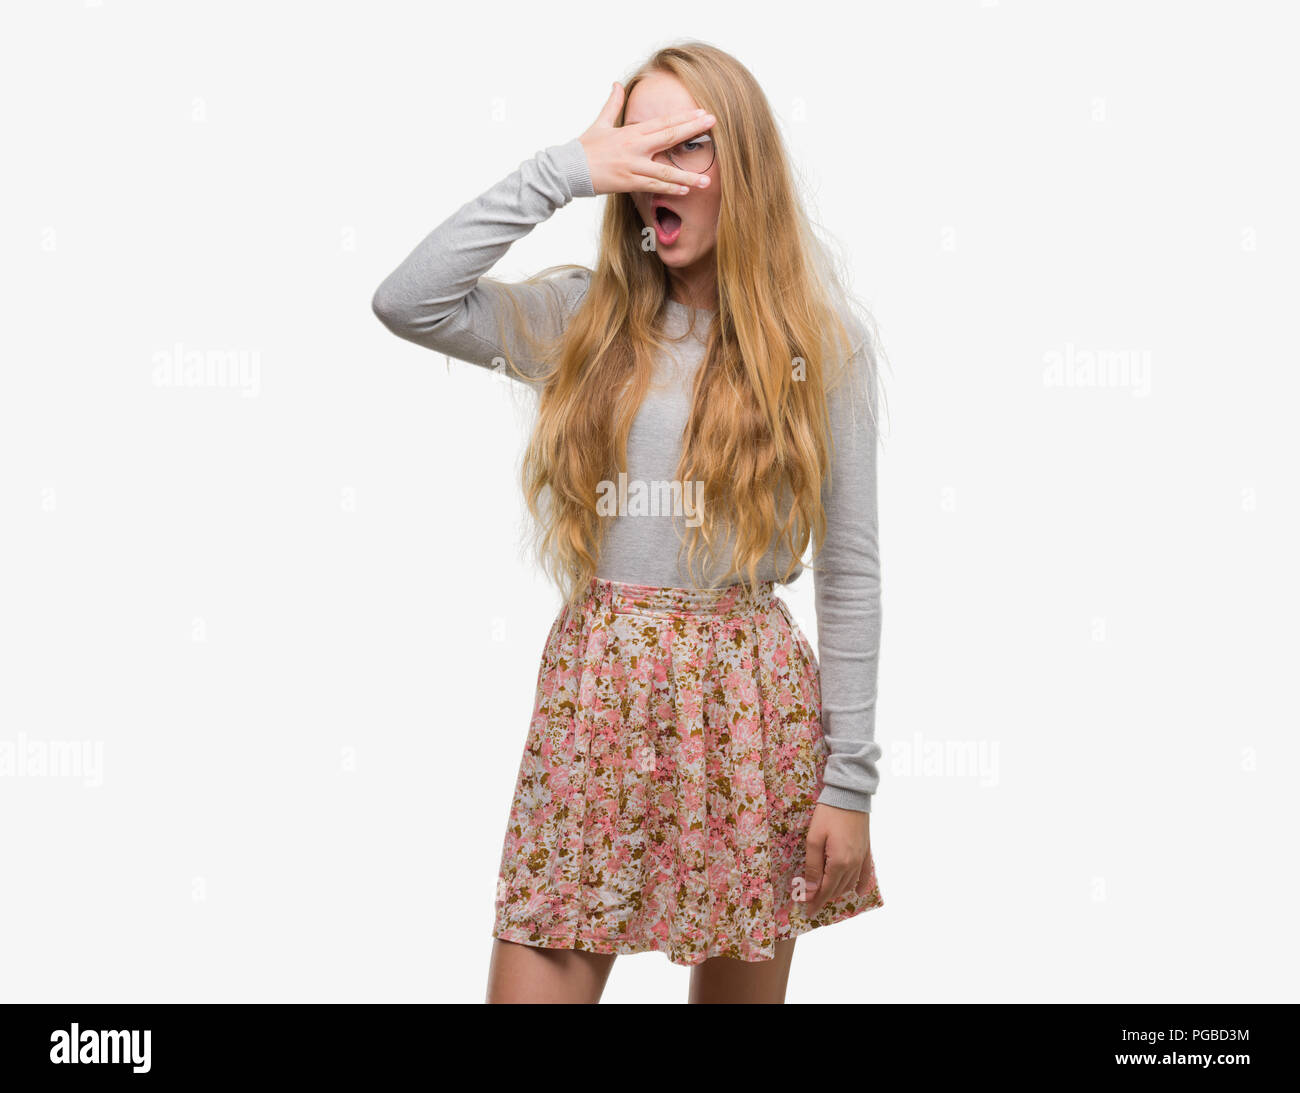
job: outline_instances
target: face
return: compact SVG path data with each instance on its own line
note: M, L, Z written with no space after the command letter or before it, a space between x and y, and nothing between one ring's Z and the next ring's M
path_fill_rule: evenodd
M694 187L685 195L636 192L630 195L644 224L655 231L655 249L661 261L675 273L688 276L693 272L711 276L716 242L721 193L717 156L705 172L711 183L705 188ZM624 124L632 124L696 110L700 106L675 76L654 71L641 79L633 88L626 106ZM656 205L664 205L681 219L680 231L664 230L656 213ZM656 162L671 164L666 149L653 155Z

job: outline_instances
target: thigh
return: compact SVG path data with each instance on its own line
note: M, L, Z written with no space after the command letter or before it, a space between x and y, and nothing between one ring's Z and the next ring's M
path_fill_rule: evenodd
M715 957L700 964L692 970L689 999L691 1004L776 1004L784 1002L795 939L776 943L776 956L770 961L748 962L728 957Z
M593 1004L599 1001L615 957L573 950L540 948L496 939L493 945L486 1000L487 1004L534 1003L575 1004Z

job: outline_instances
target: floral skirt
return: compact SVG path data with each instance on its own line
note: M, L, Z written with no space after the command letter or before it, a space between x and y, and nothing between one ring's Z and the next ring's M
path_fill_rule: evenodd
M718 955L756 962L774 958L776 943L883 905L872 866L867 896L851 891L810 916L794 895L804 868L805 843L829 751L822 734L819 673L813 651L769 580L754 591L739 583L719 589L658 588L593 579L582 601L562 608L548 635L538 677L536 701L517 778L500 865L493 937L521 944L613 954L663 950L674 964L693 965Z

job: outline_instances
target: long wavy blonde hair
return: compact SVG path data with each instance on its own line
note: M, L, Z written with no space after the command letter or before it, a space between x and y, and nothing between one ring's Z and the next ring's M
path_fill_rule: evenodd
M819 549L826 531L821 489L828 484L831 440L826 396L856 349L875 362L873 324L847 290L836 259L817 236L800 200L788 154L767 99L751 73L731 55L704 43L689 42L658 50L625 83L624 110L637 83L650 72L669 73L718 119L711 130L722 181L716 249L718 303L694 386L677 475L678 482L702 484L702 517L683 543L692 584L696 566L711 567L725 544L733 544L723 582L734 576L754 586L759 563L771 548L788 559L781 579L787 579L811 542ZM520 330L543 366L537 419L523 462L523 483L539 561L570 602L579 597L595 574L608 517L597 512L600 485L626 469L628 431L653 376L652 347L665 345L659 327L668 294L667 270L655 253L642 247L644 226L629 193L607 196L597 259L586 293L556 342L539 348L532 332ZM524 282L531 285L585 266L552 266Z

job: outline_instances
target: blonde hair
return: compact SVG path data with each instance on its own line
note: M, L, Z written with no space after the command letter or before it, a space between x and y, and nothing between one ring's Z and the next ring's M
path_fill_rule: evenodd
M853 298L833 256L817 235L798 195L790 160L768 101L752 74L732 56L705 43L686 42L656 51L625 83L624 109L636 84L651 71L672 74L717 121L711 130L722 182L716 249L718 306L696 376L677 474L679 482L703 483L702 520L688 537L686 567L693 584L695 564L711 565L722 544L735 537L726 575L757 584L757 566L770 549L787 552L786 580L812 541L819 550L827 529L821 491L828 484L831 442L826 392L844 378L851 355L860 351L870 373L856 377L874 389L874 325ZM607 518L597 512L598 487L626 469L628 432L654 373L652 346L666 347L658 327L669 294L666 268L641 242L644 226L629 193L606 199L597 261L584 296L556 343L539 350L531 331L521 330L543 367L537 420L523 461L523 484L539 561L570 602L582 594L596 570ZM561 264L526 280L531 285L583 267Z

